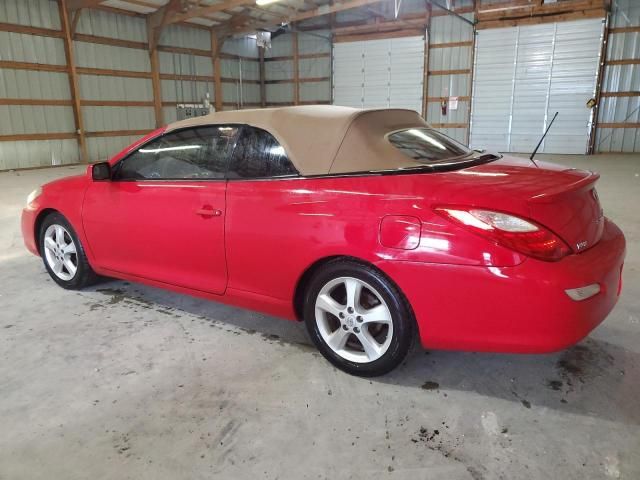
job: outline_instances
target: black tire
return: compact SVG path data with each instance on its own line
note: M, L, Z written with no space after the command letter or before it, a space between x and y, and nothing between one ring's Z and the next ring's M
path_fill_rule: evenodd
M42 222L39 233L39 243L41 256L46 269L49 274L54 281L63 288L75 290L84 288L96 282L98 278L89 263L83 246L71 224L67 220L64 216L59 213L55 212L48 215ZM53 270L49 264L45 250L45 233L50 227L57 225L62 226L66 231L75 245L75 259L77 264L77 268L71 279L67 280L59 277Z
M403 361L413 344L415 332L415 321L412 310L404 296L395 284L380 271L371 266L347 259L337 259L326 264L317 271L309 283L305 293L304 312L304 320L311 339L323 356L338 368L350 374L365 377L371 377L383 375L394 369ZM349 277L362 281L375 289L377 294L385 302L391 317L392 329L391 340L384 354L372 361L357 362L344 358L330 347L322 336L316 317L316 300L325 286L342 277ZM354 332L353 336L345 323L348 319L340 320L336 315L330 315L332 322L339 321L338 327L347 330L352 345L360 342Z

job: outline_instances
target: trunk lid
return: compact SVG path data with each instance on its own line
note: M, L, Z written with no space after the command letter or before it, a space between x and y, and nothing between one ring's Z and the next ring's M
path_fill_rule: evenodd
M530 218L551 230L563 239L575 253L582 252L593 246L600 240L604 226L604 215L594 185L599 177L597 173L566 167L545 162L538 162L539 169L527 160L510 157L504 157L497 161L461 170L440 174L451 178L457 187L453 189L452 202L494 209Z

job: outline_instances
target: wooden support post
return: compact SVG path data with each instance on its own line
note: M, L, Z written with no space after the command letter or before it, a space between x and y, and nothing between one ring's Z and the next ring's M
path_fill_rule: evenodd
M423 100L422 117L428 122L427 116L428 114L428 95L429 91L428 87L429 77L429 56L430 38L430 34L432 11L432 7L431 3L426 4L427 10L427 21L425 34L424 57L423 80Z
M214 106L216 111L221 111L223 108L223 96L221 76L221 69L220 54L224 40L219 39L215 31L211 29L211 51L213 68L214 82Z
M600 63L596 85L595 99L596 103L592 110L592 122L589 134L587 153L590 155L595 153L596 145L596 138L599 118L600 104L602 101L602 84L604 81L604 77L606 66L608 46L610 14L608 11L605 20L604 29L600 54Z
M78 9L73 12L73 16L72 19L70 32L71 32L72 39L75 35L80 17L83 11L82 9Z
M157 48L149 51L151 68L151 75L153 95L153 101L156 124L156 129L164 125L164 116L162 104L162 93L159 68L159 56Z
M74 118L80 152L80 158L82 162L87 163L89 161L84 130L82 109L80 101L80 95L78 77L75 61L73 40L71 34L71 28L67 6L67 0L58 0L58 7L61 24L64 35L64 47L71 93Z
M294 105L299 105L300 101L299 80L299 62L298 39L298 35L295 31L290 35L292 35L293 58L293 62L294 98L293 96Z
M475 73L475 56L477 33L475 22L477 19L477 14L479 6L479 0L473 0L474 14L474 22L472 34L473 36L471 48L471 63L470 67L471 71L469 81L468 95L469 97L467 117L467 124L466 143L469 147L470 140L471 114L473 95L473 85Z
M266 105L266 88L265 79L266 76L265 71L265 60L264 56L265 50L263 47L259 47L259 64L260 98L260 104L263 109Z

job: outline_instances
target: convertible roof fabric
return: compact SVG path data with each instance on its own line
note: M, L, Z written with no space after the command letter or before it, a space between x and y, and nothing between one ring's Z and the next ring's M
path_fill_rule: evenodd
M326 105L288 107L229 111L222 111L173 123L167 127L166 132L187 127L210 125L245 124L269 131L285 149L291 161L302 175L319 175L402 168L421 165L404 154L387 141L386 134L400 129L428 127L426 123L415 111L399 109L374 109L368 110Z

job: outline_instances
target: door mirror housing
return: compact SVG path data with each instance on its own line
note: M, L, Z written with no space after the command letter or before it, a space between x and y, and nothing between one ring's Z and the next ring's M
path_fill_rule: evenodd
M111 179L111 168L109 162L102 162L92 165L92 181L103 181Z

